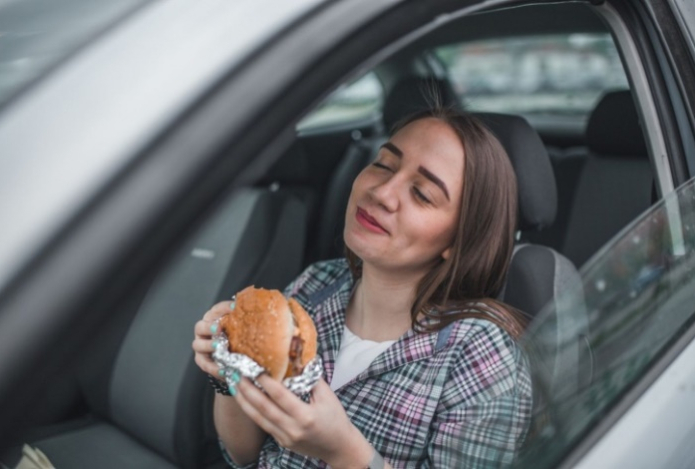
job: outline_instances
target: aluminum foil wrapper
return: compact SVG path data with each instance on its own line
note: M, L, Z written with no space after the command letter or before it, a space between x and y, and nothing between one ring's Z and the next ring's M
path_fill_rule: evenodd
M219 333L213 336L213 340L219 343L212 355L214 361L224 372L225 380L228 386L233 386L236 384L231 380L231 376L235 370L243 376L252 380L257 387L262 388L256 379L266 370L246 355L230 352L228 339L222 328L218 327ZM301 397L309 393L322 376L323 372L322 359L317 356L306 365L301 375L284 379L281 383L295 394ZM219 318L215 323L219 324Z

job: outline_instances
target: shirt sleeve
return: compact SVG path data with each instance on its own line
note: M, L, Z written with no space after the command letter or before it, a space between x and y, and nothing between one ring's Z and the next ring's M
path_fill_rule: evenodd
M307 282L311 279L314 273L315 267L312 265L308 267L286 287L283 291L284 296L289 297L293 297L297 295L302 289Z
M444 387L437 413L433 422L433 428L428 450L428 457L433 467L497 468L506 466L512 463L529 427L532 405L531 382L527 361L521 350L509 336L495 325L489 325L476 330L465 342L458 362Z
M220 440L218 440L218 443L223 456L224 460L227 464L229 466L235 469L251 469L257 467L259 461L254 461L248 464L242 466L235 463L229 454L225 447L223 442Z

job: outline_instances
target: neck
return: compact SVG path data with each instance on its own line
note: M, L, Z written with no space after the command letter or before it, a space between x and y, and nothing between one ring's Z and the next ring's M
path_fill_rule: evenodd
M402 273L386 272L363 263L362 276L348 307L346 318L346 325L354 333L364 339L377 341L396 340L410 329L412 321L410 312L415 298L416 286L422 275L413 273Z

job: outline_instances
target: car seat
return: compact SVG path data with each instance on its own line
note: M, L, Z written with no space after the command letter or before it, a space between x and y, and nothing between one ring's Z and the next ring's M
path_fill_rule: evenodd
M587 149L575 150L586 154L586 159L578 181L569 218L566 236L561 251L578 266L582 265L607 242L632 220L651 205L653 175L643 132L640 126L636 108L629 89L606 93L600 100L590 116L586 133Z
M522 117L504 114L476 113L479 117L498 138L507 152L516 173L519 193L519 230L520 240L515 247L504 289L500 297L503 301L525 313L530 321L526 334L536 343L530 345L543 352L534 356L543 363L533 363L547 387L546 392L554 396L574 390L590 381L592 371L590 350L588 344L588 319L579 275L573 263L553 249L525 241L525 234L542 230L553 223L557 207L555 179L547 152L538 134Z
M78 380L90 411L89 415L72 421L34 430L32 439L27 442L43 451L57 468L93 467L102 469L200 467L222 462L212 421L213 393L203 372L195 365L191 348L194 324L211 305L254 283L269 288L283 288L300 272L303 255L307 212L306 205L283 188L284 181L289 180L295 187L301 178L296 169L303 167L300 152L291 152L293 160L265 178L271 184L237 190L161 272L149 288L134 317L123 315L104 327L100 336L79 367ZM3 462L13 468L19 456L19 448L3 453Z

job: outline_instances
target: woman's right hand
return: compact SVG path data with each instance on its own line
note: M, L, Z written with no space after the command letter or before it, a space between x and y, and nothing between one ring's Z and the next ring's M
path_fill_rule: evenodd
M224 301L216 304L209 310L205 314L202 319L195 324L194 331L195 338L192 343L192 347L195 353L195 362L200 369L214 377L219 378L219 368L212 359L211 355L214 350L212 336L218 331L213 329L218 326L213 322L231 311L231 301Z

